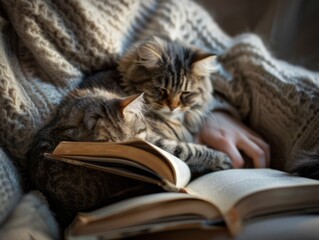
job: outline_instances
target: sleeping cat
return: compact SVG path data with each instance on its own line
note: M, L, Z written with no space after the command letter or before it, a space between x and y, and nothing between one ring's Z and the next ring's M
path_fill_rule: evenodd
M85 210L130 196L160 190L153 186L148 186L140 182L114 175L99 172L58 162L54 162L43 158L43 153L52 151L61 140L78 141L121 141L133 138L140 138L145 139L159 146L182 159L190 166L193 176L201 175L207 172L231 168L231 161L225 154L194 143L194 137L202 126L203 119L211 107L212 99L211 95L212 87L208 77L213 63L211 55L186 47L174 42L166 42L157 38L133 46L120 63L119 68L124 79L121 83L125 90L126 94L118 84L121 77L115 72L109 72L102 78L99 74L83 83L81 87L68 96L61 105L56 118L37 134L31 150L28 155L29 160L30 174L34 187L40 190L47 196L51 206L56 213L60 222L68 224L75 212ZM141 111L143 104L143 98L147 107L146 111ZM162 52L154 52L154 48ZM133 78L128 78L131 73ZM131 93L129 97L123 97ZM157 55L155 59L153 54Z
M156 134L148 134L147 140L175 155L186 162L191 168L193 175L202 174L212 171L222 169L226 169L231 167L231 162L226 155L202 145L194 144L196 135L203 126L203 121L207 114L211 111L213 102L212 95L212 85L209 77L211 72L216 70L215 55L181 44L183 43L168 40L163 38L153 37L153 38L137 43L128 51L120 61L118 69L121 75L121 85L127 94L133 94L142 93L148 107L146 114L149 129Z
M73 92L61 103L57 115L48 125L38 132L28 154L28 170L32 185L32 188L39 190L47 197L51 208L56 214L58 220L63 226L67 226L73 218L77 211L84 211L140 194L144 194L160 190L155 186L150 186L141 182L115 175L105 173L46 159L42 156L46 152L52 152L59 142L64 140L71 141L123 141L134 137L145 139L146 135L144 118L141 111L143 103L142 98L137 95L126 97L94 87L87 89L78 89Z
M215 55L204 52L198 49L194 49L181 43L164 39L165 38L154 37L154 38L135 44L124 56L120 61L118 69L122 76L121 85L126 93L133 94L144 92L144 97L149 107L152 114L155 113L159 116L167 121L184 125L191 135L195 135L202 126L203 119L207 113L211 110L213 101L212 96L212 85L209 77L210 73L216 69ZM188 141L193 141L192 137L185 140Z

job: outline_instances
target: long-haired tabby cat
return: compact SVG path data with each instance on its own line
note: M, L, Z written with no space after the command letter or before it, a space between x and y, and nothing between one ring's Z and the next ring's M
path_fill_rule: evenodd
M183 160L189 165L194 176L218 170L231 168L231 161L225 154L198 144L194 143L195 136L202 125L204 116L210 111L212 102L212 87L208 77L214 65L213 56L193 48L186 47L178 43L157 38L135 44L119 64L120 76L115 72L102 78L97 77L90 80L96 84L84 84L81 89L76 90L66 98L61 105L56 118L37 134L29 155L30 165L30 175L35 188L39 189L47 196L51 206L58 215L60 221L65 219L65 225L71 219L66 217L69 212L71 217L77 211L87 210L131 194L150 192L160 190L135 181L110 174L102 173L87 169L47 160L43 158L43 153L52 151L61 140L80 141L120 141L132 138L140 138L145 139L159 146ZM144 97L147 111L141 112ZM122 76L121 87L117 84ZM126 89L124 94L121 88Z
M170 122L178 122L186 127L192 135L197 133L203 122L203 118L211 109L213 101L212 96L212 85L209 77L211 72L216 70L215 55L200 50L185 46L181 43L157 37L135 44L126 54L121 60L118 68L122 76L121 84L126 92L131 94L144 92L144 97L152 113L156 112L161 117Z
M209 77L212 71L216 70L215 55L185 45L179 42L173 41L158 37L153 38L137 43L129 50L121 60L118 68L121 75L121 85L127 94L144 93L144 98L149 109L145 114L147 118L148 128L153 134L148 134L148 140L175 155L186 162L191 168L193 175L206 173L207 172L222 169L226 169L231 167L231 161L225 154L195 143L195 137L199 130L203 125L203 120L211 110L213 101L212 94L213 88Z

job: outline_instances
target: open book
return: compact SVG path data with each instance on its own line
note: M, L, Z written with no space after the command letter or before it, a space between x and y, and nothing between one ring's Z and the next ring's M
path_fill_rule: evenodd
M290 175L281 171L270 169L238 169L219 171L202 176L190 182L191 176L188 166L182 161L172 155L153 145L141 140L134 140L126 142L119 143L85 142L61 142L52 153L44 154L48 158L120 175L159 185L163 187L167 192L151 194L128 199L91 212L80 213L68 229L66 234L69 239L79 239L83 236L113 238L128 236L148 231L149 232L187 228L227 228L232 235L239 233L242 226L246 221L274 214L290 214L298 212L319 212L319 194L312 194L319 191L319 181Z

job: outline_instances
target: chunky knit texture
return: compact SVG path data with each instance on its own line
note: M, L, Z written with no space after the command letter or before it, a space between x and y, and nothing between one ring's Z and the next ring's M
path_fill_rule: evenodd
M42 240L59 239L59 231L58 226L55 220L47 206L47 202L42 199L44 198L42 194L38 192L32 192L23 196L18 206L14 210L4 223L0 229L0 239L9 240L29 240L31 239Z
M220 58L225 70L212 77L215 89L237 108L242 119L246 119L252 128L263 135L272 147L274 165L285 169L290 167L283 163L292 157L301 148L312 150L319 141L316 133L318 124L318 89L319 75L274 59L257 36L247 34L232 39L223 32L209 15L195 3L187 1L126 0L118 1L87 0L81 1L19 0L2 1L8 17L7 21L3 17L0 21L1 36L0 41L0 101L1 107L0 140L16 157L23 158L29 147L35 133L51 119L59 102L85 76L94 71L114 67L117 60L133 42L156 33L160 33L174 39L178 39L209 51L220 53Z
M17 158L23 158L29 147L36 132L48 122L54 114L58 103L85 76L94 71L114 67L117 60L133 42L158 32L173 39L177 38L209 50L222 51L229 39L210 18L208 14L192 2L184 1L158 1L154 0L146 1L61 1L39 0L32 1L26 0L13 0L1 2L7 13L8 19L1 18L0 59L0 81L1 105L0 140Z
M0 224L7 218L9 214L14 208L22 196L22 193L19 181L18 174L16 170L7 156L1 148L0 150Z
M249 34L231 38L225 34L205 11L193 2L186 0L150 0L146 1L138 0L80 0L76 1L50 0L0 0L6 14L0 18L0 141L21 164L36 132L52 118L61 99L86 76L95 71L113 68L116 62L131 44L155 33L166 35L172 39L177 39L215 53L219 53L224 69L212 77L215 90L237 109L241 118L246 120L249 125L263 136L271 144L273 166L288 170L290 161L300 149L311 150L318 146L319 100L319 74L301 68L289 65L273 58L262 42L257 36Z
M233 39L232 43L221 56L221 61L224 65L224 71L215 75L214 81L215 91L223 94L231 105L235 106L239 113L242 119L245 119L251 128L262 135L271 146L272 154L271 163L273 167L288 171L292 168L297 155L304 150L312 152L319 147L319 73L311 72L299 67L290 65L282 61L273 58L258 37L250 34L246 34Z

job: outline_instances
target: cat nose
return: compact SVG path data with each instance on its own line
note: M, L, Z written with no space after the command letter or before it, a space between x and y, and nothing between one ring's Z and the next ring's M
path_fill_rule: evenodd
M168 100L168 104L167 104L171 111L172 111L178 107L179 103L178 99L173 99L169 98Z

